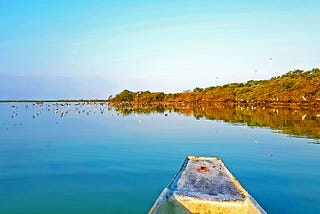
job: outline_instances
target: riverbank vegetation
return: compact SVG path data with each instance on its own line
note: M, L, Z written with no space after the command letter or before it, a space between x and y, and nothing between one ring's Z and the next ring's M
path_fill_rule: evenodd
M7 99L9 100L0 100L0 103L8 103L12 102L19 103L52 103L63 102L67 103L74 102L85 103L83 102L90 103L104 102L108 102L108 100L106 99L57 99L43 100L39 99L21 100L13 100Z
M186 91L179 93L170 93L143 91L134 92L127 90L125 90L113 97L111 95L109 98L110 103L159 103L182 102L193 102L197 103L212 102L246 103L276 103L280 104L293 103L320 103L320 68L315 68L308 71L297 70L291 71L281 76L275 77L268 80L250 80L244 83L231 83L220 86L216 86L205 88L196 88L191 91Z

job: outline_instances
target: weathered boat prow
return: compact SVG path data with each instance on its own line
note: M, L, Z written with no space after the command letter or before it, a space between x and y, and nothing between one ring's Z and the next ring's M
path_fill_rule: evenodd
M267 213L263 209L248 193L240 184L229 171L220 158L215 158L188 156L179 171L171 182L163 191L158 198L149 212L149 214L174 213L202 213L255 214Z

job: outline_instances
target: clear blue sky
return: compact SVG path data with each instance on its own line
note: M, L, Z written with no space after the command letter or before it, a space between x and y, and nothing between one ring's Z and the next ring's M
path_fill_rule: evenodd
M294 69L309 69L320 66L320 0L287 0L277 1L273 0L263 1L252 0L224 1L204 0L162 1L132 0L122 1L40 0L0 0L0 99L51 99L74 98L105 98L124 89L175 92L201 87L205 87L234 82L244 82L251 79L265 79L282 74Z

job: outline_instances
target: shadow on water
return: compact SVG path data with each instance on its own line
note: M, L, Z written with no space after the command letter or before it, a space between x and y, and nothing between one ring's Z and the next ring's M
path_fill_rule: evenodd
M223 121L229 123L241 125L245 125L251 127L266 127L280 132L284 134L292 135L296 137L311 138L316 139L309 143L320 144L320 110L280 108L276 108L259 106L230 106L219 103L198 105L196 104L172 103L169 105L152 105L148 106L144 105L117 105L119 104L112 105L116 111L123 115L136 114L141 114L162 113L166 116L173 112L195 117L197 119L202 119Z

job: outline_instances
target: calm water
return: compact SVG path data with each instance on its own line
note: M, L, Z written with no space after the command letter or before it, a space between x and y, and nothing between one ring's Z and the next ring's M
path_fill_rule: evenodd
M0 213L10 214L15 213L146 213L162 190L175 174L187 155L212 156L221 157L230 170L245 188L269 213L320 213L320 149L319 140L315 137L303 138L298 135L280 134L286 130L277 131L269 124L264 125L274 129L248 125L250 121L241 119L228 124L226 119L212 118L208 120L201 117L196 118L177 112L156 113L146 114L131 113L125 116L109 109L107 105L93 104L78 105L74 103L64 106L47 103L40 105L29 103L1 103L0 108ZM303 112L298 120L288 118L285 123L298 124L307 118ZM310 117L310 124L319 124L319 116ZM312 133L320 127L311 127L308 133Z

